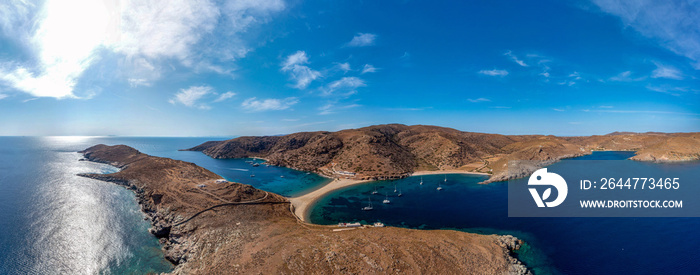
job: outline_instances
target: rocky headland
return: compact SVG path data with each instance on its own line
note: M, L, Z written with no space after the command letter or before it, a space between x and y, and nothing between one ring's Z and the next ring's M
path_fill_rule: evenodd
M256 189L248 185L225 181L219 176L192 163L146 155L130 147L122 145L112 146L96 145L81 152L86 160L110 164L122 170L111 174L82 174L82 176L115 183L133 190L142 209L152 224L151 233L159 238L166 258L176 265L174 274L313 274L345 273L362 274L389 273L424 274L526 274L528 269L510 255L512 251L519 248L521 241L511 236L481 235L448 230L417 230L388 227L362 227L350 230L336 231L337 227L312 225L301 222L293 214L289 201L282 196ZM317 138L316 142L330 144L334 142ZM309 159L308 166L319 165Z
M303 132L280 136L248 136L222 141L210 141L186 150L199 151L214 158L235 158L256 157L265 158L271 164L319 173L330 177L363 180L402 178L419 171L457 171L487 173L491 176L486 182L500 181L527 176L537 169L565 158L587 155L596 150L637 151L632 159L642 161L683 161L700 159L700 133L641 133L617 132L606 135L563 137L547 135L506 135L466 132L438 126L388 124L331 132Z

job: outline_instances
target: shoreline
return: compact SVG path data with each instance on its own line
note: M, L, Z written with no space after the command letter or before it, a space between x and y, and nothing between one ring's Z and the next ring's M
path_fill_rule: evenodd
M433 175L450 174L463 174L478 175L482 175L491 176L491 174L480 172L474 172L459 170L443 170L429 171L426 170L422 171L417 171L411 174L411 176Z
M299 196L288 198L294 208L293 214L303 222L310 224L314 224L309 221L311 208L317 201L332 192L348 187L365 183L376 182L376 180L365 180L343 179L335 180L309 193ZM490 174L477 172L470 172L459 170L441 170L437 171L418 171L413 173L408 177L427 175L456 174L485 175L490 176Z
M82 176L123 185L134 192L143 212L151 221L149 232L159 239L166 259L175 265L173 273L211 273L235 266L234 273L262 273L277 269L283 273L294 273L300 271L347 271L354 273L382 272L394 267L397 260L409 263L401 268L411 273L421 273L426 267L422 262L426 260L433 264L429 267L447 273L458 273L468 269L484 274L507 273L528 274L528 268L513 255L513 251L518 250L523 242L513 236L485 235L449 230L426 231L392 227L373 229L369 234L364 230L350 230L327 234L329 227L309 226L295 219L290 199L243 184L232 182L225 185L210 182L222 179L217 174L191 163L143 154L132 148L122 145L113 146L97 145L80 152L89 160L123 168L121 172L109 174L80 174ZM329 191L370 181L344 179L326 184L325 191L316 189L314 199L320 198ZM312 260L328 257L327 244L345 244L331 249L342 257L333 257L333 262ZM477 256L457 262L446 260L459 258L466 252ZM365 247L375 247L386 253L373 253ZM442 246L438 252L430 248ZM173 166L162 168L164 162ZM246 207L243 212L235 207ZM242 206L220 207L233 204ZM217 211L207 212L215 207Z
M288 198L294 208L293 214L303 222L305 223L314 224L309 221L310 207L312 205L324 196L334 191L347 187L364 183L373 182L370 180L363 180L341 179L339 180L334 180L324 186L302 196L292 197Z

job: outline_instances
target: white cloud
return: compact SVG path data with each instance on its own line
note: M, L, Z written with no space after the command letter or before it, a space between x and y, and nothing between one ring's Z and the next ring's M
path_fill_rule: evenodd
M127 79L128 82L131 87L146 86L151 86L151 83L145 78L131 78Z
M128 0L121 7L122 16L120 21L122 26L119 41L114 47L116 51L132 56L144 57L154 61L160 58L173 58L181 61L183 65L199 70L210 71L222 74L230 74L230 67L213 64L218 61L231 61L245 56L250 50L248 44L239 36L257 24L265 23L272 13L282 10L285 6L283 0L252 0L228 1L217 5L217 1L205 0L200 1L192 0L158 1ZM208 39L205 47L197 47L203 39L215 35L223 39ZM194 49L198 50L197 54L192 53Z
M30 66L11 62L0 64L0 79L16 89L38 97L73 98L78 97L72 92L79 77L98 58L97 54L98 48L106 42L105 32L109 30L109 11L101 2L87 0L68 3L57 1L46 1L37 16L36 27L18 34L18 41L25 43L27 48L36 54L36 66Z
M337 68L345 73L351 71L351 67L349 63L345 62L346 63L336 63L336 66Z
M556 83L559 85L563 85L572 86L576 84L576 82L575 81L566 80Z
M375 68L373 65L369 64L365 64L362 70L361 74L370 73L372 73L377 72L378 68Z
M521 66L525 67L529 67L528 66L524 61L519 59L513 53L512 55L512 51L508 50L504 55L508 56L509 57L516 63Z
M132 0L121 6L123 15L121 19L122 32L118 38L119 42L115 46L116 50L130 56L143 56L149 58L173 57L184 60L190 53L190 47L198 42L202 35L212 32L216 25L220 12L217 6L209 1L142 1Z
M0 2L0 26L2 31L9 37L19 35L28 28L32 27L28 22L32 15L32 11L36 9L36 4L25 0L7 0Z
M326 96L333 95L349 96L355 93L357 88L367 86L365 82L361 79L357 77L344 77L340 79L332 82L327 85L322 90L322 94ZM341 92L343 91L346 93L341 94L337 94L337 92Z
M552 110L559 112L563 112L566 110L562 109L554 108Z
M492 100L485 98L479 98L473 99L469 98L471 99L467 99L468 101L474 103L485 102L489 102Z
M8 95L0 93L0 100L4 99L8 97Z
M542 56L534 54L528 54L527 56L531 58L535 58L538 59L537 62L537 66L541 68L542 72L538 74L542 76L545 78L545 82L549 82L549 79L551 75L549 71L551 70L550 66L547 64L551 62L551 61Z
M574 72L572 73L567 77L573 78L575 80L581 80L582 78L578 72Z
M353 108L359 107L362 105L356 104L351 104L339 106L334 102L331 102L319 108L320 113L318 114L321 115L327 115L336 113L339 111L345 110Z
M656 62L653 63L658 67L652 72L651 78L665 78L678 80L682 80L683 78L681 71L676 68L672 66L667 66Z
M657 92L662 93L668 94L674 96L679 96L682 94L680 93L685 93L689 91L689 89L684 87L678 87L666 85L657 86L653 86L649 84L645 87L649 90Z
M352 40L346 44L346 46L351 47L360 47L369 46L373 45L377 36L376 34L366 33L359 33L354 36Z
M231 98L235 96L237 94L235 93L230 91L225 93L224 93L220 95L217 99L214 100L214 102L220 102Z
M625 71L615 76L610 78L609 80L614 81L623 82L640 81L646 79L646 77L641 77L633 78L631 77L632 73L631 71Z
M248 48L239 36L255 23L264 23L270 13L284 9L283 0L254 0L234 1L218 6L212 1L179 0L167 1L148 0L102 1L82 0L66 2L62 1L46 1L39 4L30 4L25 1L12 0L9 4L0 4L0 24L4 33L23 46L30 55L32 62L13 60L0 63L0 81L16 89L38 97L73 98L82 97L74 90L84 72L98 61L104 54L113 52L124 58L116 73L133 86L147 86L161 77L159 66L154 64L175 60L187 67L229 73L220 66L212 64L213 60L228 61L244 56ZM206 45L200 44L204 37L209 36L218 28L217 37L225 37L214 44L210 39ZM198 54L191 53L196 47Z
M631 71L625 71L623 72L622 72L616 76L610 78L610 80L615 81L629 81L630 79Z
M477 73L490 76L502 76L500 77L506 76L509 74L507 70L502 70L495 69L491 70L482 70Z
M256 112L262 111L277 110L284 110L288 109L299 102L296 97L290 97L282 99L265 99L259 100L255 97L245 99L241 105L244 109L249 111Z
M631 27L643 35L652 39L663 46L677 54L688 58L693 61L695 69L700 69L700 24L700 18L697 3L690 3L686 1L662 1L644 0L636 1L614 0L592 0L603 11L619 17L626 27Z
M182 89L177 93L176 93L174 97L168 101L172 104L180 103L188 107L203 109L211 109L211 107L205 104L197 102L205 96L213 93L213 88L209 86L193 86L186 89Z
M297 52L287 57L281 66L281 71L289 73L292 80L296 82L293 86L298 89L304 89L313 81L321 76L321 73L312 69L304 64L309 64L308 57L304 51L297 51Z

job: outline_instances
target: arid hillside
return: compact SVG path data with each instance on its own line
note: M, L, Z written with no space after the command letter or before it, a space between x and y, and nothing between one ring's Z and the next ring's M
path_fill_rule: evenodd
M81 151L87 160L110 164L122 170L112 174L84 174L80 176L118 183L134 191L141 207L153 224L152 233L160 239L166 258L177 265L173 273L180 274L366 274L389 273L422 274L521 274L528 273L527 269L509 254L520 246L519 241L511 236L482 235L446 230L416 230L387 227L364 227L342 231L334 231L339 227L319 226L302 223L290 212L290 203L283 197L239 183L227 182L212 172L191 163L145 155L125 145L114 146L98 145Z
M608 135L579 137L562 137L538 135L505 135L465 132L454 129L434 126L389 124L331 132L302 132L282 136L242 137L224 141L211 141L186 150L200 151L214 158L232 158L259 157L267 159L271 164L320 173L332 177L345 177L357 179L375 179L403 177L417 171L453 170L488 173L492 175L489 181L505 180L525 176L537 168L565 158L589 154L594 150L628 150L637 151L637 155L632 159L646 161L679 161L700 159L700 133L613 133Z

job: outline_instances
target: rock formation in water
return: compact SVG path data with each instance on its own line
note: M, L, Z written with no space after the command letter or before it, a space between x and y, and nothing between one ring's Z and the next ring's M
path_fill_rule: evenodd
M232 158L259 157L267 159L271 164L315 172L333 177L346 177L358 179L375 179L404 177L416 171L457 170L492 174L488 182L523 177L540 167L565 158L589 154L594 150L619 150L638 151L632 159L646 161L676 161L700 159L700 133L639 133L617 132L607 135L580 137L564 137L537 135L505 135L465 132L454 129L434 126L389 124L331 132L302 132L282 136L242 137L224 141L210 141L187 150L200 151L214 158Z
M387 227L379 228L364 228L335 232L335 227L311 225L300 222L292 213L288 200L281 196L238 183L228 182L217 175L192 163L147 155L127 146L96 145L81 152L87 160L109 164L121 168L119 172L108 174L82 174L82 176L117 183L134 191L143 211L152 222L151 232L160 239L166 258L176 265L175 274L318 274L341 273L374 274L378 273L435 274L523 274L529 272L520 262L511 256L511 251L519 247L520 241L511 236L481 235L448 230L417 230ZM314 137L316 144L333 144L333 138ZM264 143L266 139L260 139L256 142Z

